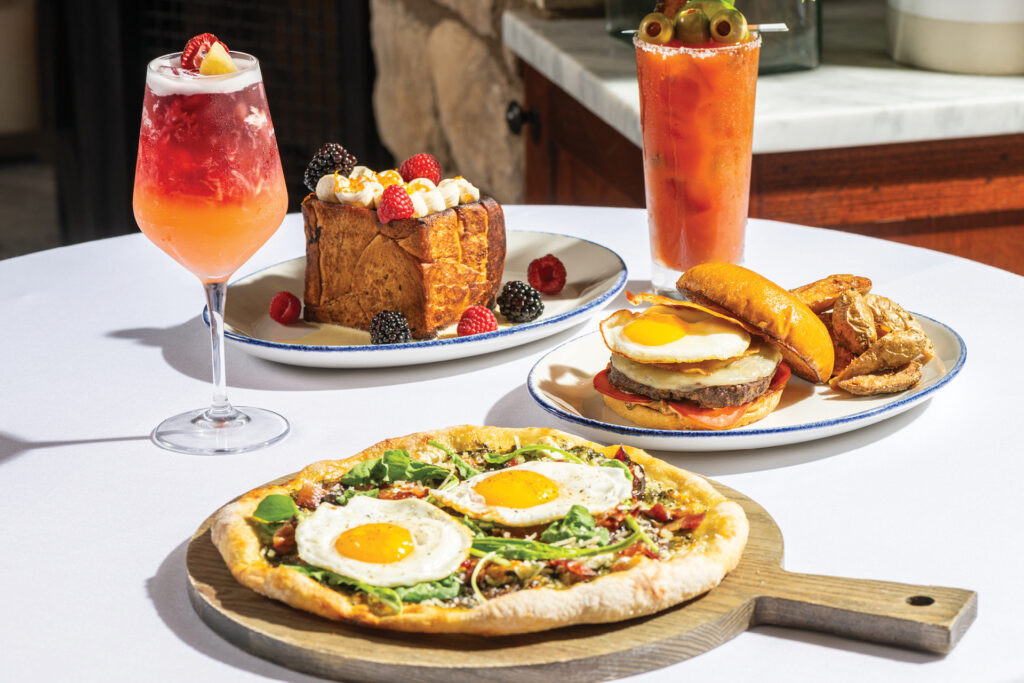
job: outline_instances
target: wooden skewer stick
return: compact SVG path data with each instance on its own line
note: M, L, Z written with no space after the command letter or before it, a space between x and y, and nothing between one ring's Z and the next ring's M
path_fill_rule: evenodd
M784 23L765 23L763 24L752 24L747 27L749 31L754 31L762 33L781 32L789 32L788 26ZM630 30L622 30L621 34L634 34L638 32L635 28Z

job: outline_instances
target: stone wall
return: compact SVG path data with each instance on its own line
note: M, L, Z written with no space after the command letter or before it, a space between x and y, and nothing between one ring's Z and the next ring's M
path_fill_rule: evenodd
M428 151L440 161L445 176L464 175L484 192L507 204L523 201L523 138L510 134L504 115L510 100L522 101L522 86L513 55L501 45L501 12L528 5L528 0L371 0L371 39L378 73L372 98L381 138L398 163L414 154Z

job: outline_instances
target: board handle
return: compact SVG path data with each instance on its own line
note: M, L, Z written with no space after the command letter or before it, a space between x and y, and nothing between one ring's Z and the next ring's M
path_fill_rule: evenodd
M794 573L766 567L759 573L761 580L752 623L793 627L907 648L945 654L954 647L977 615L977 592L962 589Z

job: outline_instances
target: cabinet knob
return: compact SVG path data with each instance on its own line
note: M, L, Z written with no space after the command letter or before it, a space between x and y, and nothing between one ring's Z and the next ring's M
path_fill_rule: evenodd
M532 135L535 140L539 134L540 118L538 113L535 108L523 109L519 102L513 100L509 104L506 111L506 121L511 132L516 135L521 133L524 125L532 125Z

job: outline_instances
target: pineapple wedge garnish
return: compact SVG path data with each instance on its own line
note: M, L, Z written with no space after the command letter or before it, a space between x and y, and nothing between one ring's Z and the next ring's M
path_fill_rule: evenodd
M214 42L209 49L200 66L199 72L203 75L218 75L230 73L237 71L236 67L233 60L223 46L218 42Z

